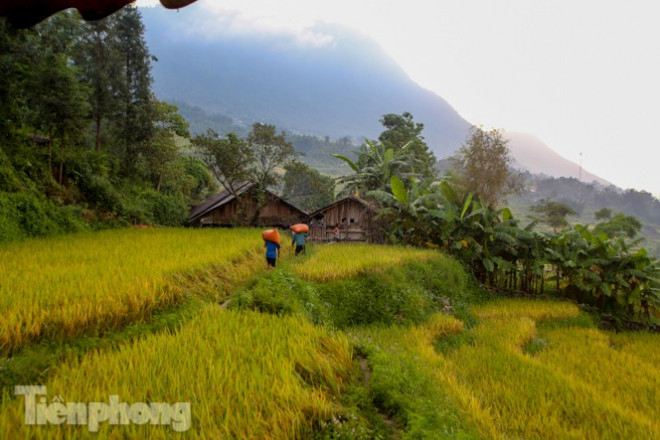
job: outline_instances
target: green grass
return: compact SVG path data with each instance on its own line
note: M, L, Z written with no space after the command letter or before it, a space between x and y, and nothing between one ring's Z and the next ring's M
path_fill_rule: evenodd
M465 273L457 262L437 252L404 253L403 257L393 258L396 248L381 246L338 246L318 245L310 249L308 257L296 259L246 285L238 291L231 305L234 309L248 309L281 315L290 314L305 316L314 323L331 326L338 329L375 324L403 325L423 322L445 306L450 307L459 315L468 317L467 304L472 293ZM356 249L360 250L349 262L341 266L343 277L331 277L325 276L329 261L333 261L341 253ZM314 265L320 266L321 281L310 273L315 273ZM422 258L414 261L415 256Z

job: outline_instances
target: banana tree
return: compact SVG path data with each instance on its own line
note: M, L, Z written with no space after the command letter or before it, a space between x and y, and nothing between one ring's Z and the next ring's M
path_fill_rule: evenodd
M391 179L395 176L404 181L418 176L412 172L413 165L417 159L408 151L408 145L396 150L387 147L383 144L367 140L358 153L356 162L344 155L334 154L334 157L347 163L354 173L340 178L337 183L345 184L343 192L349 194L357 192L361 194L376 190L385 191L390 190Z
M413 179L409 179L408 187L396 175L390 179L390 192L381 190L368 191L367 195L378 201L381 207L379 214L379 218L385 221L389 226L389 241L397 243L402 243L421 246L432 242L431 236L437 224L433 219L429 218L429 211L438 207L442 197L440 193L436 192L433 186L433 180L429 179L418 183Z

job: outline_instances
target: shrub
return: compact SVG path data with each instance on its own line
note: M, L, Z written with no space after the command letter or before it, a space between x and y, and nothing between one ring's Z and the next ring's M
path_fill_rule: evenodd
M232 308L256 310L265 313L280 315L290 314L303 315L315 323L320 323L324 321L322 314L322 306L319 300L317 292L309 285L297 279L287 272L277 270L261 277L254 281L237 293L231 305Z
M164 226L180 226L184 224L188 213L188 208L182 197L163 194L153 190L147 190L142 195L145 214L151 223Z
M0 242L7 242L25 238L52 235L61 233L88 230L90 226L83 220L81 208L67 206L61 206L39 194L31 192L21 192L19 193L0 193Z
M456 308L467 314L466 296L470 294L466 275L459 263L436 253L437 258L431 258L426 261L411 261L400 265L378 266L355 273L350 278L323 282L302 280L281 268L254 281L237 294L232 307L242 309L248 309L275 314L295 314L304 315L313 322L340 328L377 324L410 324L423 322L433 313L451 303ZM323 264L326 259L334 255L330 247L316 249L314 256L297 262L296 273L301 273L298 266L316 263ZM371 259L378 257L370 254L382 252L387 253L397 249L380 246L365 246L361 255L367 255Z

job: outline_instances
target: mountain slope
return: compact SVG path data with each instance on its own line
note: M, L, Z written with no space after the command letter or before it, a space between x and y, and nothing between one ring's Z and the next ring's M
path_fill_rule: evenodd
M149 48L159 60L153 65L154 90L161 99L189 104L205 110L207 115L196 111L192 124L198 132L210 127L222 132L228 127L241 127L237 132L245 132L254 121L267 122L287 131L338 139L347 135L357 141L362 137L376 138L383 129L379 122L383 114L411 112L416 120L425 124L423 135L438 158L448 157L464 142L470 126L444 99L414 83L400 67L373 41L354 31L333 25L317 25L312 31L328 40L320 44L302 44L293 35L249 33L235 36L212 27L231 26L231 16L222 21L200 16L199 8L186 8L174 15L161 8L142 8ZM533 135L509 132L505 135L510 141L509 145L518 164L531 172L556 177L580 177L580 166L560 156ZM606 186L610 183L582 169L581 180L585 182L595 181Z
M257 121L265 121L293 131L322 136L377 137L383 128L378 121L386 113L411 112L416 120L425 124L424 135L429 145L439 157L451 154L463 141L470 126L444 99L414 83L396 63L374 42L354 32L333 25L319 25L313 31L332 36L332 43L323 45L302 45L287 36L232 37L220 35L206 38L181 27L186 23L203 23L197 8L187 8L174 15L159 8L147 8L142 10L147 31L146 35L151 52L158 58L153 70L155 91L161 99L184 101L214 113L222 113L248 124Z
M530 134L514 132L505 132L504 137L509 140L508 146L518 165L533 174L544 174L553 177L563 177L576 178L583 182L594 182L607 186L611 185L611 183L583 169L577 164L561 156L536 137Z

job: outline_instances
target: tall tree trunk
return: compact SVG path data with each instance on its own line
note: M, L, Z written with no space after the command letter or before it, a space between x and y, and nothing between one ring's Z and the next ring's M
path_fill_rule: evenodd
M52 178L53 173L52 162L52 156L53 136L53 131L52 127L49 127L49 140L48 145L49 149L48 158L49 171Z
M60 154L59 175L59 184L61 185L63 181L63 162L64 142L64 136L61 137L60 150Z
M96 149L97 153L101 153L101 129L102 119L100 115L101 114L98 114L96 120Z

